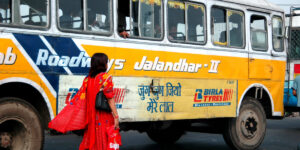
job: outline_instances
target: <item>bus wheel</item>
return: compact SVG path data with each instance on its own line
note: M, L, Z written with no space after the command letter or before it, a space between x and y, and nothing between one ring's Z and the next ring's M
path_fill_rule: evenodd
M160 144L170 144L174 143L178 140L179 140L182 135L184 134L185 128L184 124L179 122L167 121L163 121L165 122L159 122L153 123L149 129L148 128L147 134L151 140L152 140Z
M44 134L42 124L39 115L32 105L23 100L18 98L7 97L5 98L1 98L0 101L0 148L12 149L33 150L41 150L43 146Z
M224 139L229 146L233 149L240 150L253 150L258 148L262 142L264 138L266 131L266 116L263 108L261 104L256 100L253 98L249 97L243 101L240 110L239 115L237 118L233 118L228 120L226 128L223 135Z

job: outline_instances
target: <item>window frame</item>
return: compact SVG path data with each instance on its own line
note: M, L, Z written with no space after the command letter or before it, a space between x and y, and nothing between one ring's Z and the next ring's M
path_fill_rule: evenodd
M188 13L186 13L188 9L185 10L185 14L186 18L185 17L186 25L186 38L185 43L195 44L204 45L207 43L207 11L206 7L203 3L187 2L185 3L186 9L189 4L191 5L193 4L198 5L202 5L204 7L203 22L203 29L204 41L202 42L189 41L188 38Z
M175 0L167 0L167 6L166 4L167 9L166 7L167 11L167 17L166 21L167 33L167 38L169 42L176 43L186 43L186 37L184 41L177 40L173 40L169 38L170 31L169 26L169 18L168 3L170 1L177 1ZM187 17L186 16L186 10L184 10L184 18L185 16L184 20L186 24ZM186 26L188 25L185 24L185 32L187 32ZM186 8L186 2L184 1L181 2L184 3L184 4Z
M13 20L13 16L12 11L13 6L12 8L13 2L15 0L10 0L11 3L9 4L11 5L10 10L10 23L1 23L0 21L0 26L8 26L9 25L10 26L14 24L12 24Z
M59 1L61 0L56 0L56 17L55 15L56 21L56 25L58 30L65 33L77 33L81 34L96 35L100 35L109 36L113 35L114 31L114 22L113 15L114 17L113 10L113 0L109 0L110 2L109 8L111 9L109 10L110 16L110 22L111 22L110 26L110 30L111 31L107 32L91 31L86 29L88 21L87 22L88 17L88 13L86 12L87 8L87 0L79 0L83 2L82 8L83 12L82 17L83 29L79 30L69 29L65 29L60 27L59 16Z
M200 2L182 1L184 4L186 9L184 11L185 15L184 13L185 19L184 18L185 24L185 30L186 34L185 39L184 41L178 40L173 40L169 38L170 29L169 28L168 13L169 15L168 7L168 3L167 6L167 19L164 20L166 20L167 32L167 38L169 42L174 43L192 44L199 45L206 45L207 43L207 8L205 4ZM197 5L202 5L204 8L203 21L204 41L202 42L198 42L186 40L188 39L188 22L187 6L192 4ZM175 1L173 0L168 0L167 2L171 1Z
M19 0L11 0L11 6L10 10L11 16L11 23L0 23L0 27L6 27L19 28L28 29L39 30L46 31L50 29L52 23L51 18L51 0L47 0L48 4L46 7L47 8L46 12L47 22L46 26L41 26L29 25L22 23L15 23L15 17L14 15L19 11L15 11L14 8L16 7L15 5L15 1L21 1ZM18 15L19 19L22 19L21 16L20 12ZM20 10L20 6L19 5L18 10Z
M243 10L232 8L216 5L212 5L211 8L210 16L211 16L210 20L211 24L210 29L211 29L211 41L214 46L222 47L227 48L245 49L246 45L246 25L245 12ZM243 38L243 45L240 47L234 46L230 46L230 34L228 34L230 30L229 29L229 21L228 10L236 12L239 12L243 14L243 26L242 24L243 32L242 34ZM219 45L214 43L214 34L212 34L212 33L214 30L214 24L212 16L212 12L213 8L218 8L225 9L226 11L226 32L227 44L225 45Z
M271 19L272 19L272 41L273 50L276 52L284 52L285 47L284 36L285 31L283 30L285 30L284 26L283 17L278 15L273 15ZM281 25L282 31L282 35L280 36L274 34L273 27L273 19L276 18L280 18L282 23L282 27ZM276 37L281 37L283 41L283 45L281 46L283 46L281 50L275 49L274 43L275 45L274 39L273 39L276 35Z
M132 34L133 28L130 27L134 27L132 25L131 17L132 19L132 0L129 0L129 19L130 17L129 24L129 35L128 39L140 39L145 40L162 41L164 38L164 32L165 34L164 29L165 25L164 22L165 18L164 20L164 1L162 0L160 0L161 2L161 32L162 30L161 35L163 35L159 38L146 37L138 36L132 36ZM139 1L138 10L139 8L138 17L138 28L140 33L140 31L140 17L141 13L139 12L141 12L140 7L141 7L140 0ZM118 13L117 16L117 27L119 23L119 21L118 23L119 17ZM123 39L118 32L117 30L117 35L121 38ZM118 9L119 5L119 3L117 6ZM141 34L139 33L139 35Z
M269 50L269 34L268 36L269 32L268 23L268 18L266 16L259 14L254 14L256 13L250 15L249 29L250 28L249 32L250 30L250 42L251 42L250 44L253 51L264 52L268 52ZM258 49L253 47L252 44L253 43L252 40L252 33L251 24L251 20L252 16L256 16L263 17L265 21L265 30L257 29L254 30L257 31L265 31L266 33L266 41L267 45L266 49Z

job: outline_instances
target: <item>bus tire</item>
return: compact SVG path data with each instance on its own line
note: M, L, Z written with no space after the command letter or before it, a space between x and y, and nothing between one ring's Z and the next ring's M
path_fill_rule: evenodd
M254 150L258 148L261 144L264 138L266 131L266 116L263 108L260 102L259 102L255 99L251 97L247 97L242 103L238 117L230 119L228 119L223 135L224 139L229 146L233 149L238 150Z
M147 130L147 134L151 140L155 141L156 143L163 144L170 144L174 143L179 140L182 135L183 135L185 131L184 129L184 125L181 123L174 122L170 121L165 121L162 126L160 123L155 123L151 126L149 130ZM166 126L167 123L167 127L162 127L165 126Z
M44 135L43 127L41 121L40 117L38 113L32 105L25 101L19 98L10 97L0 98L0 134L3 133L8 134L11 138L11 142L7 145L4 146L9 149L14 149L19 150L17 149L28 150L39 150L43 149ZM0 147L5 148L2 144L4 143L0 143Z

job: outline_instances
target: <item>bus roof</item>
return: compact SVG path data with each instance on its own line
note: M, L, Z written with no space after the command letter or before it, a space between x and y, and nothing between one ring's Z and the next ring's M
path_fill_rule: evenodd
M241 4L243 5L250 6L258 8L266 9L275 11L284 12L284 10L278 6L272 3L267 0L217 0L220 1L224 1L228 2Z

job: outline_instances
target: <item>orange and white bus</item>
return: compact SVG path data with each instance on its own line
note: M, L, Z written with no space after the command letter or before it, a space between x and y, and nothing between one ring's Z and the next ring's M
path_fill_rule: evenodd
M77 91L83 79L87 75L90 64L90 56L97 52L105 53L109 56L108 71L113 77L116 104L124 130L138 130L147 133L151 139L160 143L177 141L194 122L218 122L214 127L222 129L225 141L234 149L257 149L262 142L266 131L266 119L282 118L284 114L283 103L283 94L286 63L286 56L284 32L284 12L279 7L263 0L103 0L0 0L0 132L11 137L10 147L17 149L35 150L41 149L44 138L43 130L47 128L47 123L59 113Z

